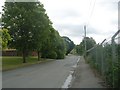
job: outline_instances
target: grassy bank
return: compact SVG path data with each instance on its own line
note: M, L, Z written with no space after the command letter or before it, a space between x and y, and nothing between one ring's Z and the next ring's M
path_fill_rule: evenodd
M40 62L39 60L38 62L37 57L28 57L26 61L28 62L26 63L21 63L23 62L22 57L2 57L2 70L4 71L13 69L26 66L34 64L38 64L39 63L49 61L47 59L43 59L41 58Z

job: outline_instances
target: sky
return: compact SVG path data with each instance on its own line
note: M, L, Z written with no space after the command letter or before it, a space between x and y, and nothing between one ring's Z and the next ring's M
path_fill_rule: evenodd
M101 43L104 39L109 39L116 31L117 33L118 27L118 1L120 0L39 0L44 6L44 7L46 10L46 12L53 24L53 27L58 31L61 36L66 36L70 38L76 44L80 44L84 36L84 25L86 25L87 29L87 36L89 37L93 37L97 43ZM2 0L0 3L0 7L2 6L5 0ZM2 9L3 8L0 8L0 12Z

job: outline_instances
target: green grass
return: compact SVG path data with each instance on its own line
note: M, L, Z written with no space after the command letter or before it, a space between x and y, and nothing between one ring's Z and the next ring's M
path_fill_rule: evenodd
M42 59L39 61L38 62L37 57L28 57L26 61L27 61L27 63L23 63L22 57L18 57L14 56L10 57L4 56L6 57L2 57L2 70L4 71L13 69L26 66L34 64L37 64L41 62L45 62L49 60Z

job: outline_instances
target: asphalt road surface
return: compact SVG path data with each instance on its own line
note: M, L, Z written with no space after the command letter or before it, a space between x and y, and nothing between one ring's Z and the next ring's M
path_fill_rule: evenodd
M61 88L69 74L70 74L70 72L73 68L73 67L77 62L78 58L80 58L79 56L69 55L68 57L67 55L65 59L64 59L48 62L35 65L25 67L9 71L7 71L3 72L2 81L3 84L2 85L3 88Z

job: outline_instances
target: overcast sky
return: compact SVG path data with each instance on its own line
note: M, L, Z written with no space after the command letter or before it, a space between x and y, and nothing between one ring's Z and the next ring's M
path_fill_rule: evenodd
M45 8L48 15L50 19L53 23L53 27L59 32L61 36L67 36L72 40L73 40L75 44L79 44L83 38L84 34L84 30L83 29L84 25L87 25L87 36L92 37L96 40L97 44L98 43L103 41L103 39L108 38L114 34L118 29L118 1L120 0L38 0L40 1L44 4L44 8ZM3 0L0 2L0 6L2 6L5 0Z

